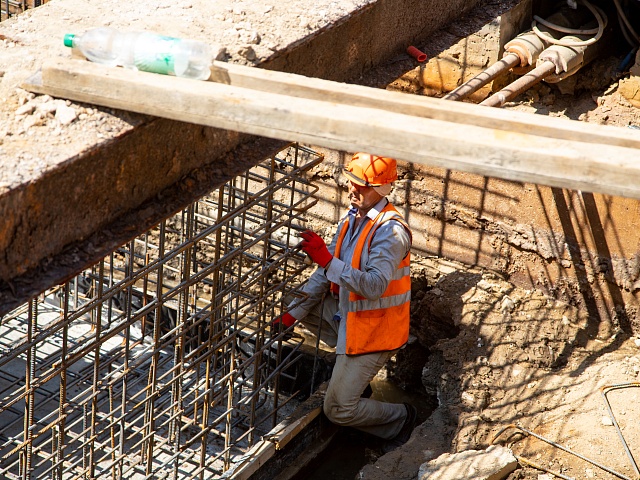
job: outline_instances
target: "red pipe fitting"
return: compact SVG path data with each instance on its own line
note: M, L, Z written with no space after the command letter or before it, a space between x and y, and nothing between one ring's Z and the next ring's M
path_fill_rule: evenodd
M423 52L418 49L414 46L409 46L407 50L407 53L413 57L419 62L423 62L427 59L427 55Z

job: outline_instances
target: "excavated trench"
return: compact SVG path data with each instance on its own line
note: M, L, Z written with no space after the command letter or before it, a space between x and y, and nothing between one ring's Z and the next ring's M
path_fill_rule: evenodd
M412 340L374 381L374 398L395 402L408 401L419 406L421 425L407 447L383 456L380 441L349 429L335 429L322 420L310 443L298 442L314 454L303 458L295 468L276 458L262 466L251 478L336 479L417 478L419 465L443 453L485 448L496 429L511 420L527 420L527 408L517 404L552 403L561 389L555 385L533 399L527 396L546 381L532 372L543 371L573 376L577 357L586 371L587 357L604 356L603 350L623 349L625 358L638 356L624 343L640 332L636 301L638 262L625 247L636 232L625 227L613 228L620 236L617 249L602 248L609 234L603 226L593 242L569 228L585 218L595 225L594 217L607 201L577 192L567 192L481 178L440 169L416 168L406 163L392 201L408 215L415 234L416 263L412 269ZM529 24L527 8L544 16L552 14L552 2L487 2L417 45L429 56L424 65L403 53L358 79L356 83L414 94L440 97L499 59L504 43ZM638 113L615 90L635 61L632 48L623 41L626 34L616 23L614 6L601 4L610 18L605 47L579 72L560 83L536 83L506 104L505 108L625 127L640 124ZM312 182L320 187L318 206L311 209L310 226L329 236L335 217L333 204L345 204L339 169L347 155L318 149L327 159L310 170ZM506 73L470 97L476 103L518 78ZM509 390L507 380L498 380L493 372L508 366L513 377L526 378L517 392ZM609 211L613 220L637 204L619 199L619 206ZM508 478L533 478L537 471L522 469ZM547 213L553 199L560 214ZM491 406L503 402L511 406L491 411ZM566 469L574 468L570 461L558 461ZM633 3L629 13L636 16Z

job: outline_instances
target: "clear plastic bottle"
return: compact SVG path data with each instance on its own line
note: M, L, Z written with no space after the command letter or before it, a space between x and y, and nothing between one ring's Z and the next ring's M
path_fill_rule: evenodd
M210 48L206 43L198 41L165 36L146 32L122 32L109 27L100 27L88 31L81 35L67 34L64 38L65 46L78 49L85 57L91 61L111 66L120 66L144 71L202 80L207 80L210 75L210 68L212 57Z

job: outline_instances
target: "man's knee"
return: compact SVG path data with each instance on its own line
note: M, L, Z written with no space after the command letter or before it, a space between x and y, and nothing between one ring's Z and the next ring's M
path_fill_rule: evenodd
M346 426L350 424L355 419L358 405L356 404L351 406L339 404L325 399L323 406L323 410L328 419L334 424Z

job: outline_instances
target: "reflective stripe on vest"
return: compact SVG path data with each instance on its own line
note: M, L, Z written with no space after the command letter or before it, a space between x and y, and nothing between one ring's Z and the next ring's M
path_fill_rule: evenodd
M398 349L407 342L409 333L409 314L411 289L410 266L410 253L408 253L398 266L386 290L379 299L371 300L351 292L349 296L349 310L346 314L346 353L351 355ZM401 223L410 234L409 227L394 207L389 203L372 222L365 225L358 239L352 260L352 268L361 269L360 264L365 245L368 251L376 230L386 221L395 220ZM341 246L350 224L347 216L337 240L334 256L339 257ZM332 284L331 289L335 294L338 290L337 285Z

